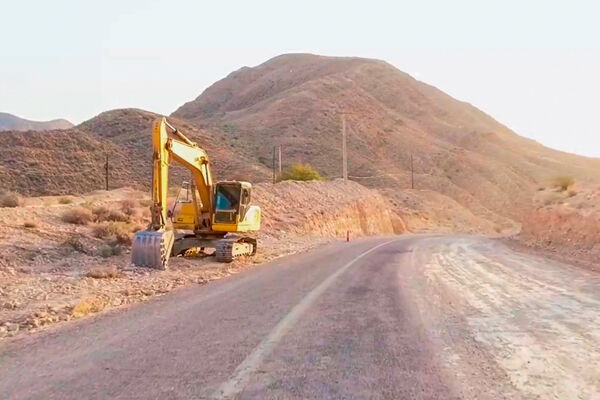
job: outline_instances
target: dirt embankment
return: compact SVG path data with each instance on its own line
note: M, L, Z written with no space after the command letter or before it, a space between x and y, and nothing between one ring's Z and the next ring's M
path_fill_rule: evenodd
M263 208L263 229L270 235L276 236L280 234L323 237L344 237L347 231L356 236L380 234L402 233L406 231L401 219L391 211L387 201L382 195L355 182L349 181L345 184L341 179L330 182L305 182L285 181L276 185L262 184L256 185L253 197L256 204Z
M484 210L477 215L467 208L444 194L430 190L404 190L400 191L389 189L380 191L389 198L394 210L406 224L406 228L412 232L459 233L474 233L493 234L518 232L519 228L518 224L510 219L497 214L489 210Z
M519 236L520 241L525 245L553 252L560 256L578 259L600 269L600 208L600 187L596 185L587 185L581 183L564 190L556 188L540 188L534 199L535 206L524 215L521 234Z
M259 251L255 257L237 260L230 264L215 263L213 257L184 258L178 257L171 260L167 272L134 267L130 263L130 247L132 235L149 223L148 194L128 189L121 189L108 192L96 192L83 196L43 197L27 198L23 206L12 208L0 208L0 337L9 337L25 331L35 331L53 323L75 319L108 309L145 300L189 284L200 284L232 274L256 264L284 255L305 250L327 241L343 239L348 229L352 236L384 234L403 231L402 224L389 210L387 201L379 194L358 184L336 181L307 183L282 182L275 185L263 184L255 186L253 202L263 208L263 229L258 233ZM70 215L77 224L64 221L65 215Z

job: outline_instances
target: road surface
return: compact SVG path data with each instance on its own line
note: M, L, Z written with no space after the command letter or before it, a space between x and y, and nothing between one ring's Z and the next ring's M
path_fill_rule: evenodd
M485 399L600 399L600 275L512 250L493 240L466 236L406 236L366 239L329 245L308 253L286 257L209 285L190 287L152 301L0 344L0 397L9 399Z

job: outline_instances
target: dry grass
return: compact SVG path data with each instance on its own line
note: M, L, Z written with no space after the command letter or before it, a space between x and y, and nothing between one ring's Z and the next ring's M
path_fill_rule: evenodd
M74 201L71 198L67 197L62 197L58 200L59 204L70 204Z
M574 185L575 181L573 177L569 176L559 176L553 179L553 185L561 191L565 191L570 187Z
M86 276L96 279L108 279L117 278L121 276L121 274L118 269L114 265L109 267L103 267L93 268L89 270L86 274Z
M90 314L98 312L102 310L106 307L107 300L97 297L88 297L76 303L71 311L72 316L75 318L80 318Z
M38 227L38 223L35 221L27 220L29 221L25 221L23 225L26 228L36 228Z
M61 218L64 222L81 225L85 225L93 221L94 217L93 213L89 209L82 207L76 207L71 209L64 212Z
M1 194L0 195L0 207L17 207L23 205L23 201L22 197L18 194L13 192L6 192Z

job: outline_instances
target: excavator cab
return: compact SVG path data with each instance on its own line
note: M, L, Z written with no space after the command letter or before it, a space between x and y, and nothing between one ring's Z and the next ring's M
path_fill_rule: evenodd
M250 206L251 196L251 184L247 182L235 181L223 181L215 184L214 203L214 211L212 225L214 231L233 232L243 232L253 230L258 230L260 226L260 209L255 206Z

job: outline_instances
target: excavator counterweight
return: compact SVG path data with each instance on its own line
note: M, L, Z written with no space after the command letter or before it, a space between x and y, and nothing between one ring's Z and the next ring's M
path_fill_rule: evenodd
M260 230L261 212L259 207L250 205L251 195L251 184L247 182L233 181L213 182L208 154L201 148L172 126L163 117L155 121L153 128L153 138L152 221L148 229L136 234L132 249L132 263L138 266L165 269L171 256L183 255L192 248L204 250L212 247L218 261L229 262L242 255L255 255L257 248L256 238L237 234ZM192 178L190 184L185 184L180 191L171 210L167 210L168 194L168 173L171 160L190 170Z

